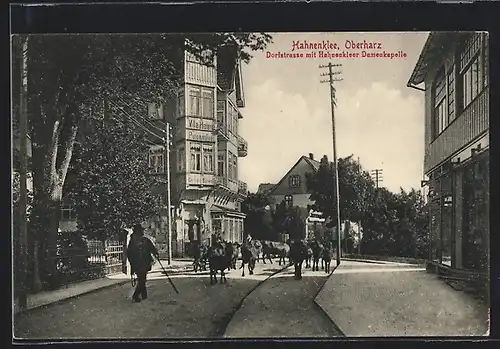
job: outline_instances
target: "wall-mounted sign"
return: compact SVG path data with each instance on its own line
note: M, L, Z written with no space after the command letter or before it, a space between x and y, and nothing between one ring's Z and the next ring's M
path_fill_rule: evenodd
M213 132L214 130L214 120L212 119L206 119L187 117L186 120L186 126L185 124L186 129L199 130L204 131L208 131Z
M215 142L216 138L216 136L211 132L195 130L187 130L186 133L186 139L195 141L206 142Z
M187 173L187 185L190 186L192 185L197 186L201 186L205 185L208 186L215 185L215 177L214 175L204 174L193 173L189 173L188 175Z

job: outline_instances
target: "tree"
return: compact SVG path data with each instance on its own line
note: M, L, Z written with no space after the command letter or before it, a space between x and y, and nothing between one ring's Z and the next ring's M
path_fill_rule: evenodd
M362 220L368 207L370 197L374 187L373 182L367 172L361 170L361 166L351 156L338 159L339 189L341 221L345 220L349 220L358 222ZM308 189L311 193L310 199L315 202L314 209L321 211L327 217L332 218L336 227L335 182L335 175L333 163L330 163L325 155L321 160L319 168L315 173L311 174L307 177L307 183Z
M186 48L203 62L214 61L209 58L219 45L235 45L242 48L240 55L245 62L252 58L248 50L263 50L272 39L268 34L225 33L221 34L164 35L33 35L18 37L13 43L14 60L20 62L22 42L27 42L28 102L30 136L33 148L34 203L32 229L41 246L40 260L45 261L41 277L52 287L56 286L55 258L57 233L59 223L62 194L78 130L85 121L100 108L103 98L128 94L152 102L164 102L169 93L175 90L180 71L180 58Z
M269 236L274 234L274 231L272 221L272 214L270 210L266 211L266 206L271 206L273 203L273 199L265 193L249 193L241 205L241 211L247 215L244 222L244 230L246 235L250 234L254 239L269 239Z
M159 184L156 177L149 175L148 160L148 146L142 134L129 131L135 127L131 122L125 121L109 120L104 127L95 127L84 134L75 158L74 170L77 174L75 184L69 193L78 218L78 226L88 237L103 241L121 232L123 228L139 223L159 214L160 204L158 198L153 195L151 188Z

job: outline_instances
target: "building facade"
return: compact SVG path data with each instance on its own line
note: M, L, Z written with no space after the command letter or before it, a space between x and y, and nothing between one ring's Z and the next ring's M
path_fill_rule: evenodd
M310 209L314 202L310 200L310 193L307 187L307 175L314 173L319 169L320 162L314 159L314 155L310 152L309 156L301 156L299 159L281 179L278 183L269 188L269 184L261 184L258 189L268 194L273 199L274 207L283 202L289 207L298 207L304 222L305 229L303 233L305 238L313 236L321 237L326 233L325 220L320 212L316 212Z
M238 58L238 47L219 47L213 66L202 65L189 53L185 51L182 60L183 77L178 93L163 107L150 106L150 117L154 116L169 123L173 126L170 156L170 169L166 169L166 156L164 144L152 145L150 151L150 165L160 167L158 173L170 171L171 185L171 200L173 223L173 255L183 255L190 252L189 246L194 242L207 241L219 234L224 240L241 242L243 238L243 221L246 215L241 212L241 203L247 195L247 184L239 180L239 158L247 155L248 144L239 134L239 120L243 117L240 109L245 106L243 87L241 63ZM166 230L166 211L162 221L149 224L158 234L157 242L163 242ZM166 187L158 188L158 192L166 193Z
M430 249L429 262L436 267L483 273L487 272L489 265L489 130L489 47L487 34L476 32L461 33L431 32L428 38L407 86L419 89L425 92L425 146L424 171L427 178L422 184L428 186L428 203L430 210ZM416 87L424 83L424 88Z

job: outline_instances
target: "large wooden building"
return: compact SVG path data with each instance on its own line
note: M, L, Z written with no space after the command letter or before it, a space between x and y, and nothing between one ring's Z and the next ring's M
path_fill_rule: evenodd
M471 32L463 33L431 32L426 42L408 83L408 87L419 89L425 93L425 148L424 169L427 179L422 184L428 186L429 195L431 240L429 262L434 268L446 270L451 269L464 272L486 273L488 269L489 253L489 91L489 48L487 33Z
M221 235L225 240L242 242L243 236L243 221L246 215L241 212L241 203L247 194L247 184L239 180L239 171L238 158L247 156L248 144L239 134L239 121L243 116L240 110L245 106L241 63L238 58L238 48L234 46L218 48L213 67L199 63L189 52L184 52L181 66L183 79L177 94L164 106L150 106L149 115L170 123L173 127L173 133L170 156L171 190L171 203L173 208L174 226L173 249L174 255L181 255L189 250L189 245L194 241L208 240L214 235ZM162 143L150 148L150 163L160 166L159 174L165 171L165 151ZM157 225L151 224L152 229L156 229L157 241L162 242L166 234L166 221ZM158 192L166 192L165 188L158 188Z

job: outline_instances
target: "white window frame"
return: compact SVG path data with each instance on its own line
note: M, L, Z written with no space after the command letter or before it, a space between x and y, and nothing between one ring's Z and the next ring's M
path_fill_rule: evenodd
M213 173L215 172L214 165L215 149L214 144L208 143L202 143L202 148L203 168L203 172L206 173Z
M214 174L215 170L214 167L215 147L213 143L197 142L190 142L189 146L190 152L190 172L210 174Z
M190 158L190 172L202 173L202 144L200 143L194 142L190 142L189 146L190 152L189 150Z
M215 117L214 112L215 104L215 92L213 88L206 87L195 85L188 85L188 116L204 118L205 119L214 119Z

